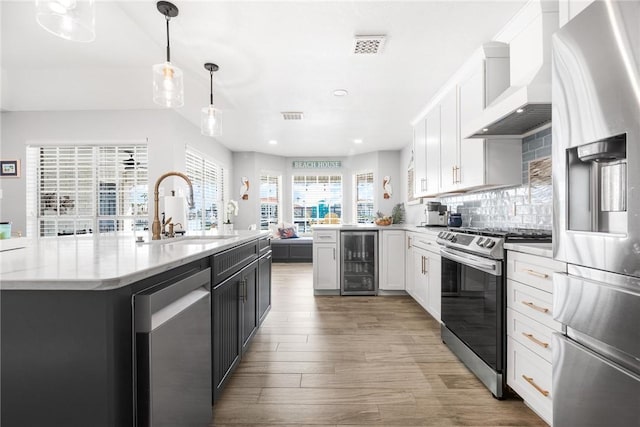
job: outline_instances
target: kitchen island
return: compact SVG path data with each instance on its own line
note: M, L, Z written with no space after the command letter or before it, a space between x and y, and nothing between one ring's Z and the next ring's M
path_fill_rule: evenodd
M210 269L211 305L214 309L211 324L205 326L211 330L213 389L219 392L238 362L244 349L270 306L270 283L260 283L270 278L270 262L261 262L269 248L268 232L247 231L229 236L201 235L147 243L136 243L133 236L72 236L33 240L26 248L2 252L0 256L1 375L2 413L0 423L4 426L62 425L67 426L117 426L136 425L137 368L134 326L136 319L134 295L157 289L161 290ZM218 357L216 350L229 353Z

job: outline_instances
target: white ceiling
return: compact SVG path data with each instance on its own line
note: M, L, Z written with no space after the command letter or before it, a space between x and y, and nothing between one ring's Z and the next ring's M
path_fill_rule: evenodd
M233 151L256 151L288 156L349 155L363 152L400 149L411 141L411 122L439 88L476 48L492 38L527 1L523 0L493 1L196 1L176 0L180 15L171 20L171 62L185 71L185 106L176 111L199 128L200 109L208 104L209 76L202 64L213 61L221 67L215 75L215 105L223 111L222 134L218 140ZM2 89L0 107L7 111L159 109L151 100L151 65L165 60L165 22L153 1L98 1L96 16L96 41L87 44L65 41L41 29L34 19L34 1L1 1ZM354 35L386 34L387 41L381 56L352 55ZM283 121L280 111L303 111L303 121ZM347 89L350 95L340 98L333 96L334 89ZM352 143L357 138L364 140L361 145ZM275 138L277 146L266 143Z

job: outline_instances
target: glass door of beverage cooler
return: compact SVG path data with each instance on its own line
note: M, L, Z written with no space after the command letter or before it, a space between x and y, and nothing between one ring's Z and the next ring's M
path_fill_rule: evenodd
M376 295L378 290L377 231L345 231L341 233L341 295Z

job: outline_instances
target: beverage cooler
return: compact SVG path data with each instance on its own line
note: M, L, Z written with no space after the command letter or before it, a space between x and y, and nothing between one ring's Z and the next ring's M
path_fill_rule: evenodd
M378 290L378 235L377 231L343 231L341 234L341 259L340 263L341 279L341 295L376 295Z

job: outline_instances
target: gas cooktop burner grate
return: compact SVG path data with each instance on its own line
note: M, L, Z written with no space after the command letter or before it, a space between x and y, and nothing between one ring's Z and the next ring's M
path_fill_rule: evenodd
M524 239L545 240L551 240L552 235L550 230L533 229L523 228L486 228L464 227L458 228L449 228L449 231L456 232L460 232L468 234L474 234L484 236L488 236L501 237L507 240L520 240Z

